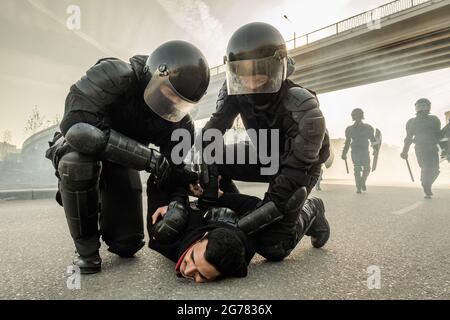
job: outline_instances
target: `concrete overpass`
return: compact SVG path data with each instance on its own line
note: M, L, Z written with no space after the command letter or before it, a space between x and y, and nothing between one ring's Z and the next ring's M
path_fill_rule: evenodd
M289 78L319 93L324 93L435 70L450 67L450 0L398 0L305 35L300 36L288 42L289 54L297 63L295 73ZM192 114L197 120L209 117L214 110L218 92L225 79L223 65L212 69L212 77L208 94L201 103L200 108Z

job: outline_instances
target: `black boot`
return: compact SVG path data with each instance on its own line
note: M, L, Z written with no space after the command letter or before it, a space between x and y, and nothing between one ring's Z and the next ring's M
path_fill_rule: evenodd
M362 190L363 179L361 173L362 175L362 168L358 166L355 166L354 171L355 183L357 192L356 190L357 195L362 193L361 189Z
M94 274L100 272L101 270L102 259L101 258L98 251L96 253L91 256L87 257L83 257L81 256L77 253L73 260L73 265L74 265L80 268L81 275L82 274Z
M367 188L365 180L364 180L361 185L361 190L365 192L367 191Z
M322 200L318 198L310 198L305 204L302 211L302 216L309 220L309 223L307 227L306 235L311 237L311 242L314 248L321 248L326 244L329 239L330 235L330 227L328 222L325 216L325 208L324 204Z

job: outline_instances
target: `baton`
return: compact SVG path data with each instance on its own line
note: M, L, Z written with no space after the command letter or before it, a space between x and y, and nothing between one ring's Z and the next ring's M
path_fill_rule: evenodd
M412 182L416 182L415 181L410 165L410 164L408 159L405 159L405 161L406 161L410 176L412 180Z
M346 171L348 175L349 173L348 163L346 159L345 161Z

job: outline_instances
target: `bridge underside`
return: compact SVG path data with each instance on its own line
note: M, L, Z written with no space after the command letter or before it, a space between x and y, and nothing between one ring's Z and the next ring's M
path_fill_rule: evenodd
M310 45L293 50L290 54L297 62L296 72L290 79L320 93L324 93L425 72L450 67L450 3L446 1L443 6L428 5L421 9L407 13L395 18L391 18L381 22L381 28L376 30L370 30L365 26L357 30L351 31L347 34L341 34Z

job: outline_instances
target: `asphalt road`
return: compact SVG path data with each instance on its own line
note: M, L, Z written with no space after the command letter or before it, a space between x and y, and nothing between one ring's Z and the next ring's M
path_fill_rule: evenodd
M244 279L229 279L215 283L199 285L177 278L174 273L174 264L146 247L140 251L134 259L121 259L102 248L103 270L100 274L81 277L81 290L68 290L66 270L72 258L73 248L66 224L63 210L50 200L0 202L0 299L231 299L440 299L450 299L450 189L437 189L433 200L424 200L420 189L400 187L370 187L368 194L356 195L352 186L323 184L324 191L314 194L323 198L327 207L327 215L332 227L332 237L324 249L313 249L306 237L290 256L282 263L269 263L256 256L249 269L249 276ZM241 191L261 195L265 189L263 185L246 185ZM380 289L369 289L368 284L376 284L379 270Z

